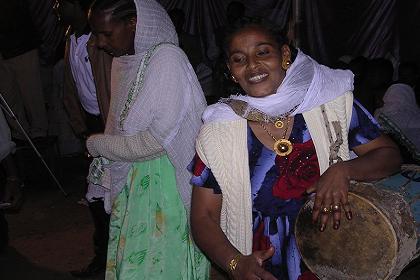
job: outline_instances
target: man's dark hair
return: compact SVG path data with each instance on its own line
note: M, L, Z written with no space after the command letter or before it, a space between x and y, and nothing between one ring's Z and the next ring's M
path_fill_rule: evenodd
M137 13L135 4L133 0L95 0L91 7L91 12L102 11L107 11L111 12L112 18L115 20L120 20L124 21L136 17Z

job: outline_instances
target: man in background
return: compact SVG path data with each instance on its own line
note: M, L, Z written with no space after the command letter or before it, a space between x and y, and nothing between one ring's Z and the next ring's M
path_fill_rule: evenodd
M112 57L100 50L93 44L93 40L87 20L88 11L93 0L56 0L55 9L62 23L70 26L66 35L66 44L64 62L64 87L63 91L65 109L68 113L70 123L76 135L84 140L91 134L103 132L109 107L110 95L110 81ZM109 221L109 215L105 213L103 200L104 190L99 186L89 184L86 196L95 227L93 239L95 248L95 256L89 265L79 271L72 271L72 275L79 278L87 278L105 271L108 239Z
M32 139L41 139L47 137L48 126L48 122L41 79L38 51L40 40L34 26L28 8L28 4L23 0L14 0L12 1L0 1L0 92L4 97L27 132ZM11 127L12 137L18 140L25 140L24 136L15 122L9 119L9 123Z

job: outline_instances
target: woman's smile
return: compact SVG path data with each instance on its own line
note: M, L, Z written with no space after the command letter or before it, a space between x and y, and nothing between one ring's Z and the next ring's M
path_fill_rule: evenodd
M262 74L258 74L251 76L248 80L249 82L254 83L259 83L265 81L268 76L267 72Z

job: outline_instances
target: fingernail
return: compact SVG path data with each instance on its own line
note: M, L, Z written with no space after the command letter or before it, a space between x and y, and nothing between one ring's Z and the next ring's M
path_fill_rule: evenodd
M337 222L334 222L333 228L336 230L338 229L340 225L340 221L335 221Z
M352 213L353 212L350 211L346 212L346 216L348 220L351 220L352 218Z
M320 228L319 229L322 233L325 229L326 225L325 224L321 224Z

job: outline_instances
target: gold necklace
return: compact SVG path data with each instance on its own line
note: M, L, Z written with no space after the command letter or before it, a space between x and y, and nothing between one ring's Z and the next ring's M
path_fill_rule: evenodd
M293 150L293 146L291 141L285 138L288 130L290 119L291 118L287 117L287 121L283 136L281 139L277 139L265 126L261 120L259 123L261 126L274 141L273 149L276 153L277 155L281 156L285 156L289 155L292 151Z
M220 102L224 103L230 106L236 114L246 119L251 121L269 123L273 123L276 128L284 128L284 122L288 117L291 113L295 111L299 105L299 104L290 109L289 111L279 115L273 117L266 114L258 109L251 106L246 102L241 100L228 98L226 99L221 99Z

